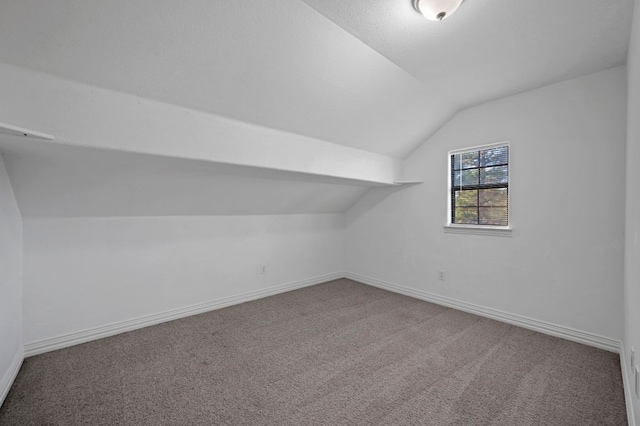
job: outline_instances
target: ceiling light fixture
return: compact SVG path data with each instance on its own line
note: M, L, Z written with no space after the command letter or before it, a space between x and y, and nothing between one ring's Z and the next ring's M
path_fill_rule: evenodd
M456 11L462 2L464 0L413 0L413 7L427 19L435 21L440 21L448 17Z

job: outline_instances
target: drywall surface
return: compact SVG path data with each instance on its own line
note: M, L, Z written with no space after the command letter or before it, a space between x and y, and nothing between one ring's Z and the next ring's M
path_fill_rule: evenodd
M397 179L401 164L398 159L332 143L202 112L82 84L0 63L0 121L14 125L54 135L56 141L50 142L93 147L241 165L262 167L367 181L390 183Z
M452 18L433 26L414 10L410 1L370 0L366 2L333 0L210 1L140 0L85 0L23 0L3 3L0 19L0 60L98 86L209 112L367 150L403 158L454 114L460 105L467 106L624 63L627 49L632 0L566 0L550 2L501 0L468 2Z
M622 270L624 209L625 67L617 67L478 106L461 112L406 160L404 179L425 182L400 191L378 188L371 191L346 212L346 267L349 272L446 297L618 340L622 337ZM452 234L443 232L447 213L447 151L502 141L511 142L510 182L512 237ZM439 271L444 271L444 281L439 280Z
M200 161L128 153L116 151L47 144L43 143L28 151L24 144L11 145L11 149L23 148L23 151L5 153L5 162L23 218L36 217L191 216L214 215L250 215L342 213L365 193L369 187L356 181L350 186L340 179L320 178L309 175L279 172L268 169L251 168Z
M344 214L321 215L221 216L204 216L156 217L24 219L25 264L24 269L24 335L25 345L51 338L192 305L221 299L342 271ZM261 274L260 265L266 265L265 273Z
M239 1L112 0L107 2L97 1L58 0L54 3L28 0L3 5L0 21L0 61L38 70L88 84L161 101L383 154L402 157L414 149L426 135L450 116L455 109L435 80L428 85L418 80L400 67L299 0ZM611 41L628 27L609 7L606 23L599 17L595 31L602 36L595 40L572 32L569 39L583 41L591 49L581 53L589 58L594 55L618 62L623 60L626 46L612 45ZM588 13L580 16L581 25L592 27ZM553 8L556 14L574 9L565 5ZM571 13L574 22L579 17ZM501 30L513 34L506 27Z
M630 352L633 347L636 352L635 362L640 365L640 118L640 2L636 1L628 58L628 104L626 170L626 208L624 290L624 336L625 358L627 362L627 382L631 391L636 422L640 419L640 399L633 391L635 380L630 361Z
M4 397L3 393L12 380L16 357L21 357L22 349L22 220L3 161L0 154L0 405Z

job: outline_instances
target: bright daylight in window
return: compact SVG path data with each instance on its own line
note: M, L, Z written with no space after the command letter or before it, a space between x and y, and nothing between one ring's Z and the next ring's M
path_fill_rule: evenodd
M509 215L508 211L509 197L509 143L502 143L453 151L449 153L450 162L449 225L503 227L509 227Z

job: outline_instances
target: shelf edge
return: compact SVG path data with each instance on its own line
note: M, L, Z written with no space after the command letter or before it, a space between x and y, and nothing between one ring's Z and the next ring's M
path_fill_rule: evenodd
M46 140L54 140L55 136L44 133L12 125L6 123L0 122L0 133L15 136L29 137L34 138Z

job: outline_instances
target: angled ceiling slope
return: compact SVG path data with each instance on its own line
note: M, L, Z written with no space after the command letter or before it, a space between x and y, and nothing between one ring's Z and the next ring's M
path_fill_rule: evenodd
M152 0L127 1L73 0L26 0L0 3L0 61L89 84L389 156L405 157L460 108L624 63L630 25L632 0L521 0L465 1L454 17L440 23L428 22L413 10L409 1L280 0L231 2Z
M0 133L0 149L23 218L48 217L102 217L252 215L291 214L327 214L344 212L374 184L352 181L348 183L343 179L251 167L220 164L211 162L57 144L41 140L27 140L23 137Z
M0 116L8 123L56 135L52 144L88 147L136 153L296 172L318 177L327 176L343 180L346 185L358 181L389 185L399 176L401 160L316 139L251 124L111 90L103 89L0 63Z
M465 0L453 17L437 23L427 21L414 10L410 0L402 1L377 0L349 2L338 0L302 0L457 106L463 108L564 80L625 64L630 32L633 0L495 0L489 1Z
M0 149L23 217L96 217L307 214L343 213L372 186L396 186L393 181L399 170L399 160L389 157L206 114L121 93L88 86L51 76L0 64L0 116L12 118L19 123L39 123L47 133L0 122Z
M434 96L416 79L299 0L250 1L194 1L152 0L130 1L26 0L3 3L0 18L0 61L60 76L68 79L327 141L389 155L400 156L405 153L403 138L411 137L414 144L420 140L426 117L443 114L443 100L437 108L423 101Z

